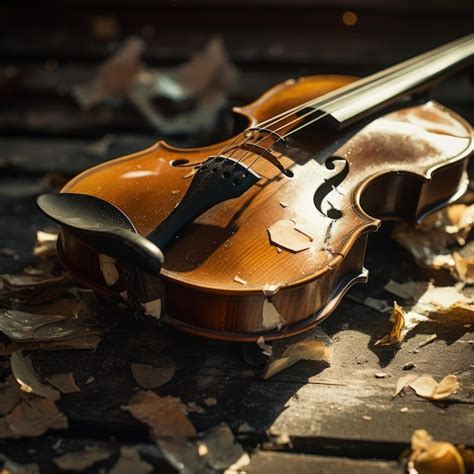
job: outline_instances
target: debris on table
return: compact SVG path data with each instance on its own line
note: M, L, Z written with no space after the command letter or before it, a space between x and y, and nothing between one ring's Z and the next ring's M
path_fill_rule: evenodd
M466 283L473 283L473 256L474 247L471 245L463 250L462 248L466 243L466 239L474 223L474 204L470 205L459 203L453 204L425 219L419 228L415 229L407 223L399 223L395 226L392 236L397 242L411 252L418 264L437 270L442 269L448 269L455 278Z
M148 425L154 439L164 438L179 439L184 439L196 436L196 430L185 414L187 413L186 407L179 399L171 396L161 397L149 390L147 391L139 391L131 398L127 405L121 408L128 411L136 418L140 421Z
M275 341L272 346L272 354L268 361L264 371L263 378L268 379L271 377L301 360L308 360L322 362L330 365L332 353L332 349L330 346L330 340L321 328L314 328L312 336L308 337L308 333L281 340Z
M409 374L398 378L395 391L391 398L393 398L400 394L404 388L409 387L413 389L418 396L433 401L445 399L458 391L459 387L459 380L457 376L453 375L447 375L438 383L434 378L429 375L425 375L419 376L415 374Z
M132 375L139 386L146 389L152 389L157 388L169 382L174 376L176 365L174 361L168 357L162 355L156 365L132 363L131 368Z
M101 461L108 459L111 456L112 452L108 450L100 448L87 446L82 450L73 452L69 452L53 459L54 463L62 470L81 471L86 469Z
M46 398L32 397L24 399L19 403L6 415L0 419L0 438L38 437L50 429L61 430L68 429L68 421L64 414L59 411L54 401Z
M396 301L390 318L393 323L390 333L377 341L375 345L391 345L401 343L407 334L422 322L431 322L440 326L460 326L472 324L474 320L474 299L466 296L456 287L437 287L430 282L411 281L403 283L398 283L391 280L385 287L386 290L408 301L406 312Z
M60 400L60 392L41 382L36 373L29 358L23 356L22 351L16 351L12 353L10 360L12 373L20 387L20 390L26 393L34 394L48 399L54 401Z
M390 320L393 324L389 334L386 335L382 338L376 341L375 345L385 346L390 345L398 344L403 341L404 336L403 331L405 328L405 320L406 314L402 307L395 302L394 302Z
M231 474L245 467L250 461L248 454L244 451L241 445L236 441L232 432L226 424L223 423L207 431L191 442L185 443L175 439L162 439L158 440L158 445L165 456L176 469L182 474L193 474L198 472L204 474L210 474L216 472L223 472Z
M430 400L439 400L447 398L457 391L459 388L459 381L457 376L453 375L448 375L442 379L438 384L431 376L424 375L419 377L410 383L410 387L415 391L418 396Z
M109 474L147 474L153 472L154 468L152 465L141 459L138 447L132 446L122 446L120 452L120 456L116 463L109 472Z
M408 468L410 473L425 474L439 474L443 473L464 474L467 472L465 462L461 453L468 455L467 451L458 450L452 443L434 441L426 430L420 429L413 433L411 441L411 452L409 456Z

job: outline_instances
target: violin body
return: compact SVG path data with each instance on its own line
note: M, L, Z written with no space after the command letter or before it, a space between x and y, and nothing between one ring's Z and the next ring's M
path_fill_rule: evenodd
M147 275L147 281L160 280L164 285L165 298L160 319L183 331L212 338L252 342L262 336L267 340L284 337L306 330L326 318L353 284L367 280L364 262L368 233L377 230L384 219L403 219L416 224L426 215L460 196L467 186L466 167L472 148L472 129L460 116L435 102L402 109L377 119L357 132L333 152L329 161L303 158L317 153L318 137L310 136L279 151L278 159L292 174L286 177L266 159L258 159L252 168L260 177L259 181L241 196L219 203L202 214L178 236L166 250L160 277ZM196 169L210 156L217 156L236 140L232 139L203 148L179 149L161 141L146 150L99 165L82 173L67 184L61 193L77 193L95 196L113 204L126 214L139 234L147 236L171 214L187 191ZM250 127L351 82L356 78L344 76L313 76L285 82L274 87L253 103L234 110L245 117ZM64 266L87 285L110 297L123 298L127 288L120 259L115 261L118 277L111 285L104 276L100 253L66 228L62 228L57 251ZM279 221L292 222L308 239L307 249L296 251L275 244L267 230Z

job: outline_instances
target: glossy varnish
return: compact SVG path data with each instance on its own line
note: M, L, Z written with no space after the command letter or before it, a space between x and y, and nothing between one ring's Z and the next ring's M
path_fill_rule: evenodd
M166 285L165 319L184 330L212 337L236 340L254 340L263 334L268 338L282 337L305 329L330 314L351 284L366 279L363 263L368 231L376 231L382 218L401 218L415 222L426 213L460 193L466 184L464 171L472 145L471 128L461 117L431 101L423 105L401 110L376 120L356 134L335 153L349 169L343 181L323 199L344 213L340 219L330 219L315 207L315 192L339 172L316 160L300 162L280 148L280 160L294 175L286 178L278 169L261 157L253 168L261 177L260 181L240 197L219 204L202 215L178 237L165 253L165 264L162 275ZM95 195L112 203L126 213L140 234L147 236L171 213L186 191L192 179L193 169L210 156L218 155L233 142L233 138L225 142L198 149L178 149L161 142L144 151L100 165L81 174L70 182L62 191ZM247 118L250 126L351 82L354 78L343 76L314 76L286 82L273 88L252 104L236 110ZM115 286L107 287L100 272L97 252L63 229L59 249L63 264L89 285L111 296L118 296L124 289L120 280ZM271 244L267 229L281 219L292 219L303 224L313 239L309 249L296 253L280 249ZM263 307L271 303L282 317L278 326L269 327L263 316ZM185 166L175 166L177 160L187 160ZM234 156L239 159L245 153L239 150ZM251 163L255 157L248 155L246 163Z

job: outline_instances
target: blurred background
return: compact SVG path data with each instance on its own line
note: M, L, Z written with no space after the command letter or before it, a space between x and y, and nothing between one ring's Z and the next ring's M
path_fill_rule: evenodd
M49 2L4 1L0 9L0 146L5 146L4 137L18 137L34 140L67 138L104 139L87 150L101 159L141 148L162 135L176 145L191 146L212 142L232 133L236 124L229 111L229 106L251 102L271 86L292 77L314 74L346 74L364 76L470 32L474 23L474 3L468 0L394 1L363 0L348 2L341 0L222 0L218 2L200 1L106 0L68 0ZM474 96L465 72L448 81L435 92L435 98L472 119Z

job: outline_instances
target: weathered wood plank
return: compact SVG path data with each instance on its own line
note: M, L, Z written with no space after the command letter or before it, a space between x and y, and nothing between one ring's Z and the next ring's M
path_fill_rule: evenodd
M280 474L294 472L300 474L314 474L315 472L327 474L340 473L363 474L374 474L381 473L394 474L403 472L401 467L397 462L357 460L330 457L314 456L295 454L268 452L263 451L251 457L251 462L244 470L250 474Z
M42 352L31 354L35 367L42 375L73 371L82 391L64 396L58 404L70 420L72 433L83 436L93 433L97 437L113 435L123 439L147 440L147 430L119 407L125 404L137 389L129 368L132 362L152 363L163 350L177 361L177 372L171 382L157 390L157 394L178 396L186 402L196 402L206 410L204 414L191 413L190 417L198 430L206 430L225 420L236 433L240 430L261 440L267 430L289 433L297 451L310 453L319 448L316 440L324 441L325 451L341 454L351 442L360 450L377 444L387 457L395 458L408 443L414 429L425 428L436 437L458 443L471 444L474 437L474 413L472 409L472 394L474 387L471 365L470 328L463 328L464 336L454 339L452 334L440 334L439 340L417 351L418 344L435 331L433 327L421 326L398 351L374 347L373 342L390 328L388 317L346 299L323 327L334 340L334 356L330 367L304 361L267 381L261 380L261 368L248 366L242 359L239 345L204 340L179 334L135 321L126 313L118 315L110 306L110 316L120 319L120 324L107 335L95 353L84 351ZM373 271L370 287L359 290L373 296L374 289L383 294L383 287L389 278L404 280L409 274L416 277L420 275L405 251L392 242L385 231L376 237L369 249L368 268ZM414 374L432 374L437 380L450 373L458 374L461 382L460 392L447 402L432 403L418 398L410 391L403 397L391 399L397 378L408 373L402 369L407 362L415 362ZM31 247L33 225L40 225L43 221L28 199L18 204L13 215L11 207L1 207L1 236L8 235L10 245L26 259ZM17 266L17 262L3 258L2 272L8 272ZM202 401L208 397L215 397L219 403L214 407L206 407ZM388 374L384 379L375 378L374 373L382 370ZM89 376L95 377L95 383L84 385ZM409 410L401 414L400 409L405 407Z

